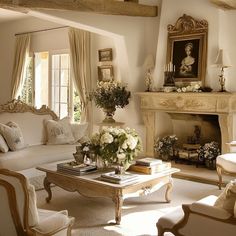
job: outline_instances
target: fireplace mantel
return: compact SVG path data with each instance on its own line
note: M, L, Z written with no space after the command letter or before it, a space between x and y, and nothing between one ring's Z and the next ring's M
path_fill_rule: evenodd
M221 144L222 154L228 151L227 143L235 139L235 124L236 104L236 93L226 93L214 92L204 93L206 92L198 93L181 93L173 92L169 93L161 92L141 92L136 94L141 98L140 106L144 123L146 128L146 155L150 156L154 156L154 148L153 150L155 135L156 128L155 121L155 116L156 112L160 111L170 113L202 114L217 115L221 132Z

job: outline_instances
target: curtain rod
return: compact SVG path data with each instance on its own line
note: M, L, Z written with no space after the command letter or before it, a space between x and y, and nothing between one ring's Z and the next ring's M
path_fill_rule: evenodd
M59 27L51 28L47 29L37 30L28 32L24 32L15 34L15 36L27 34L31 34L39 32L43 32L53 30L65 28L68 28L70 26L63 26Z

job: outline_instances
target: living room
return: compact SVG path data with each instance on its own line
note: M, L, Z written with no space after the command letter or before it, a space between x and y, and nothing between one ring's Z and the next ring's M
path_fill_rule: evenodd
M219 49L226 50L231 61L231 67L225 69L225 86L228 91L233 93L236 88L233 78L236 68L236 50L235 43L236 35L233 29L236 16L235 9L224 9L208 0L191 1L187 0L143 0L138 3L158 7L158 14L154 17L110 15L75 11L39 10L30 10L27 14L19 13L20 17L0 22L1 50L3 56L0 65L1 76L0 81L0 104L5 104L11 100L12 82L11 82L14 58L15 36L26 33L31 34L30 54L46 52L52 55L59 52L68 53L70 49L68 31L70 27L85 30L91 32L91 46L90 50L91 64L91 77L92 89L95 89L98 79L98 66L112 66L115 79L126 84L131 94L129 104L122 109L117 109L114 117L117 122L123 122L125 126L135 129L141 138L145 152L150 141L147 137L147 122L144 122L140 106L140 97L137 93L146 91L144 62L146 57L151 54L155 60L155 64L152 74L152 90L157 91L163 87L168 43L168 36L167 25L174 25L179 18L186 14L196 19L208 21L207 51L205 55L206 65L206 70L204 78L204 85L218 92L220 88L219 79L220 69L214 65ZM36 191L38 199L38 206L48 209L59 210L69 208L69 215L76 217L73 235L155 235L158 218L173 207L187 203L191 203L211 194L219 195L221 191L214 185L207 185L174 178L173 196L171 205L160 203L158 207L158 212L152 211L155 206L153 202L157 194L146 198L128 200L123 208L128 210L122 220L121 228L105 224L113 218L112 208L105 199L84 199L76 193L70 193L57 189L57 193L49 205L44 203L45 191ZM184 136L192 136L195 121L187 123L188 117L180 122L162 111L157 110L155 116L155 131L150 135L157 137L173 134L176 130L182 139L180 130L185 129ZM91 133L98 131L100 123L104 118L104 112L93 104L92 109L92 117L90 121ZM234 122L221 123L223 127L228 127L227 130L234 130L228 135L224 135L229 131L220 131L224 141L229 142L236 140ZM98 50L112 48L113 59L109 62L100 62L98 56ZM131 225L142 224L142 210L146 217L150 213L150 222L146 222L152 229L142 229L135 231ZM78 209L83 212L81 216L74 208L76 204L80 205L81 200L81 205ZM97 214L91 222L85 220L91 216L88 214ZM103 211L96 205L100 204L106 211L106 215L102 217ZM192 194L185 190L184 185L188 186ZM149 206L145 206L146 200L150 200ZM67 199L67 203L63 204L63 199ZM97 225L96 218L100 219ZM89 210L94 207L95 211ZM94 227L93 231L88 230ZM149 144L149 148L154 146ZM70 207L69 202L73 202ZM83 209L85 205L89 206ZM148 129L152 129L152 125Z

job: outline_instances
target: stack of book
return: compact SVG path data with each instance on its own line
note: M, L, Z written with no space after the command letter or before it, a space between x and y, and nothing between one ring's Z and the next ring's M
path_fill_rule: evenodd
M139 176L138 175L126 172L123 174L117 174L113 171L114 172L110 172L101 174L101 180L108 182L114 183L117 184L123 184L132 182L136 182L139 178Z
M97 167L92 165L88 165L83 163L84 164L77 164L77 163L73 161L71 162L61 163L57 164L57 170L60 172L62 172L70 174L79 176L80 175L84 175L93 172L97 170Z
M152 174L159 173L159 172L167 170L171 168L171 163L169 162L163 162L162 160L148 157L144 158L143 158L136 160L136 163L130 166L129 170L143 173L148 174Z

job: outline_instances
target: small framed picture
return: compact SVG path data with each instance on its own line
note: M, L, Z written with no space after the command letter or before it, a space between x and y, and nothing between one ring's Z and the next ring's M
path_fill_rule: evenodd
M98 50L99 62L110 61L112 61L113 58L112 53L112 48L105 48L107 49L102 49Z
M112 80L114 76L113 71L113 66L111 65L106 65L102 66L98 66L98 80L101 81L108 81Z

